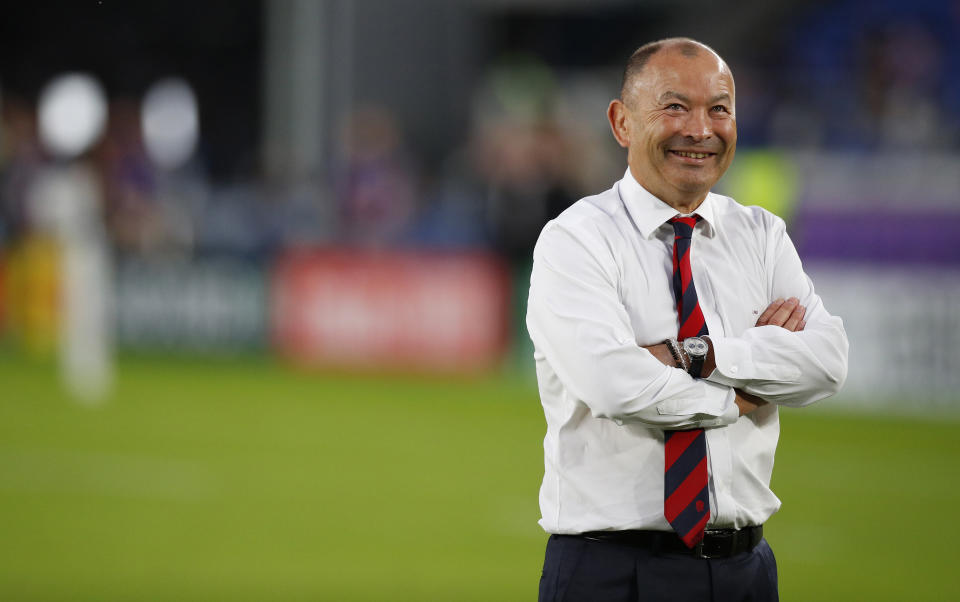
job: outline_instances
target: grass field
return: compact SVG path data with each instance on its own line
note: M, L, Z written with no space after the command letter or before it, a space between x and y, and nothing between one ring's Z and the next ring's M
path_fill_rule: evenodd
M535 600L545 537L536 524L543 420L534 388L521 380L338 376L299 373L262 358L215 360L128 357L121 361L115 397L98 409L78 406L61 395L51 367L4 352L0 354L0 600L345 600L503 601ZM960 503L958 421L874 418L813 410L785 411L774 486L785 506L768 524L767 535L778 556L782 600L947 600L960 598L955 570L959 529L953 513Z

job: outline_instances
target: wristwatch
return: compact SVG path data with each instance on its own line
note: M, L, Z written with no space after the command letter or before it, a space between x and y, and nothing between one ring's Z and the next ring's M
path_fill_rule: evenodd
M700 378L704 362L709 350L709 345L702 337L690 337L682 340L682 346L683 350L690 359L690 365L688 373L695 378Z

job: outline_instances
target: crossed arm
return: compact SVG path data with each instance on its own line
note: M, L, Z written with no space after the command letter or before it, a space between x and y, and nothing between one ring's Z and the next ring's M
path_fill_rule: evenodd
M804 319L806 308L800 304L798 298L792 297L788 299L778 299L770 304L757 320L756 326L772 325L781 327L791 332L802 331L806 324ZM739 409L740 416L750 413L759 407L768 403L764 400L739 389L735 389L735 402ZM656 345L645 347L654 357L667 366L675 367L676 363L667 345L662 343ZM716 367L713 346L708 337L705 337L709 345L709 351L702 368L700 377L708 377Z
M624 422L637 422L666 429L725 426L762 405L761 400L773 404L797 407L807 405L835 393L845 378L847 345L841 319L827 314L781 226L769 234L767 290L783 297L795 296L798 300L775 302L763 312L754 326L728 336L718 332L710 341L712 349L701 379L679 374L665 346L638 346L638 334L622 297L620 266L605 236L578 223L568 224L553 222L545 228L535 249L526 323L539 359L543 359L547 386L564 386L566 398L584 403L594 417ZM677 331L664 322L657 327L658 339Z

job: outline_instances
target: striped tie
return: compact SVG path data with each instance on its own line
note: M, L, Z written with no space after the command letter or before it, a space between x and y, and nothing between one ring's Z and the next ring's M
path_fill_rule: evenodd
M703 428L681 431L665 431L665 459L664 516L688 547L692 548L702 540L705 526L710 517L707 461L705 435ZM699 216L671 218L675 233L673 256L673 284L680 325L678 338L682 340L689 337L707 335L708 331L698 300L691 273L690 252L692 233Z

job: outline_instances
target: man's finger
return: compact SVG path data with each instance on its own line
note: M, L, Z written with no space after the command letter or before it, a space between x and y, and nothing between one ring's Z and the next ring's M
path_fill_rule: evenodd
M774 314L780 307L784 303L784 299L778 298L770 304L757 320L756 326L760 326L767 325Z
M769 320L769 325L783 326L788 320L798 304L798 300L795 298L789 298L781 305Z
M805 307L801 305L797 305L786 321L784 323L782 327L792 332L796 331L805 314Z

